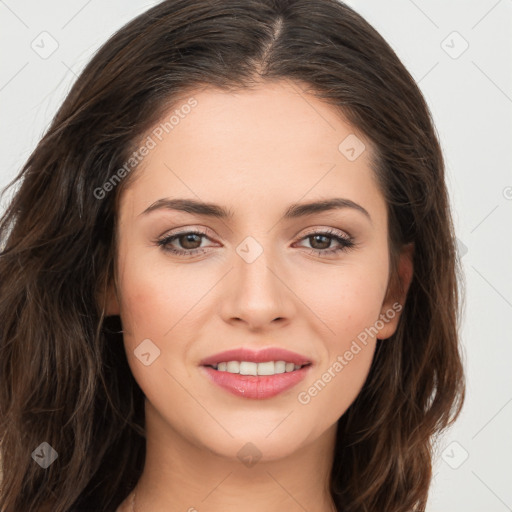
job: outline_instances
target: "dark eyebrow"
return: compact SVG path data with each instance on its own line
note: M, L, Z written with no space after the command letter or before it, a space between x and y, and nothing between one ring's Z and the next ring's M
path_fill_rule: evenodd
M174 199L164 198L156 201L143 211L140 215L146 215L153 211L160 209L167 209L181 211L188 213L208 216L221 219L231 219L234 215L232 210L226 209L219 205L199 201L192 199ZM283 216L284 219L292 219L327 211L338 209L347 208L354 209L362 213L372 222L371 216L365 208L349 199L343 198L333 198L307 203L298 203L290 205L286 210Z
M291 204L284 214L284 219L291 219L326 211L338 209L349 208L354 209L364 214L371 223L372 221L371 216L365 208L349 199L343 198L333 198L314 202Z

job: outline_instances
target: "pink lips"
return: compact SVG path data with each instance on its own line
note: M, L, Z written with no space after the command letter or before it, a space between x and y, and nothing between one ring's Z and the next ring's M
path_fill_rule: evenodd
M222 352L206 358L201 361L201 369L211 381L227 391L237 396L253 399L266 399L277 395L293 387L303 380L311 369L312 362L304 356L284 349L276 348L266 348L256 352L243 348ZM267 376L242 375L216 370L209 365L215 365L221 362L235 361L262 362L280 360L300 365L307 365L295 371Z

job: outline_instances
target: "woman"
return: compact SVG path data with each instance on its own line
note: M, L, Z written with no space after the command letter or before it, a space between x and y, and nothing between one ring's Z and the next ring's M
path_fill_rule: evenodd
M1 511L84 511L243 510L374 511L399 512L425 510L431 477L431 451L434 438L457 418L464 400L464 384L458 337L459 269L440 147L427 105L413 79L381 36L350 8L338 1L273 0L164 1L120 29L98 52L80 76L18 178L20 186L1 221L0 294L0 429L3 470Z

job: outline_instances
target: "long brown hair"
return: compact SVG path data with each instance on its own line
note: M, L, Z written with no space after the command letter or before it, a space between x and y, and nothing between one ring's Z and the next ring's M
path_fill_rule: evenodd
M431 115L421 92L392 49L364 19L342 2L331 0L170 0L160 3L124 26L105 43L80 75L45 134L12 184L20 184L0 222L0 437L3 475L0 496L1 512L32 512L48 502L53 512L72 510L113 511L134 487L143 469L145 450L143 394L132 375L124 352L119 317L105 317L104 294L115 272L117 206L120 194L134 173L107 192L103 186L128 162L137 142L180 96L207 86L239 91L272 80L288 80L327 102L371 140L376 149L374 172L388 206L390 254L394 263L391 278L396 279L396 257L403 244L414 243L414 273L397 331L390 339L378 343L368 378L358 397L339 421L330 489L338 510L346 512L401 512L425 509L430 481L434 438L457 418L465 396L459 341L460 269L445 180L443 158ZM33 454L49 454L47 442L59 456L46 469L37 464Z

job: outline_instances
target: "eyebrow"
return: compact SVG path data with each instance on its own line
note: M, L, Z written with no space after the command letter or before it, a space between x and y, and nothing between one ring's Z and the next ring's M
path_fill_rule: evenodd
M146 215L154 211L163 209L180 211L192 214L202 215L222 219L231 219L234 215L233 211L216 204L203 202L192 199L163 198L156 201L143 211L140 215ZM346 198L331 198L329 199L306 203L298 203L292 204L285 210L284 219L294 219L318 213L335 210L349 208L360 212L366 216L372 224L371 216L365 208L351 200Z

